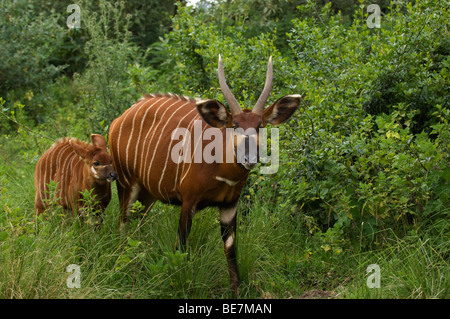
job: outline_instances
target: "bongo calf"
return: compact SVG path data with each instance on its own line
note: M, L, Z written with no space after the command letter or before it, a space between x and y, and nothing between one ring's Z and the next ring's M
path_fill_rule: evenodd
M37 164L35 172L35 210L38 215L45 212L49 205L51 200L51 192L49 188L50 181L57 182L56 193L57 203L65 209L81 214L83 205L82 198L82 193L86 190L92 191L92 196L96 195L95 199L98 203L92 208L102 213L109 203L111 198L111 182L115 180L117 175L112 165L112 157L108 154L106 141L103 136L96 134L91 134L92 145L74 138L65 137L58 140L42 155Z

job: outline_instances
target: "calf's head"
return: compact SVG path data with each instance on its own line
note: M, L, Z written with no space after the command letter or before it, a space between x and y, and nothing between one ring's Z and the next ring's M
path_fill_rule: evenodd
M224 96L229 106L231 114L223 104L214 99L205 100L197 103L197 107L198 111L204 120L210 125L214 127L221 128L225 127L234 129L234 138L235 155L237 154L236 149L240 147L244 147L245 152L242 159L237 160L246 170L250 170L256 165L259 159L259 152L261 140L259 130L268 124L275 125L282 124L290 118L298 107L301 101L301 95L287 95L282 97L265 109L265 105L269 96L272 86L273 73L272 58L269 59L267 70L265 86L260 96L252 110L248 109L242 109L226 83L222 61L219 55L218 70L218 76L221 89ZM252 143L256 145L256 148L249 147Z
M108 153L106 140L102 135L92 134L91 137L92 145L84 143L82 144L69 139L69 142L75 152L89 169L89 174L94 177L95 181L98 183L112 182L118 177L112 165L112 157Z

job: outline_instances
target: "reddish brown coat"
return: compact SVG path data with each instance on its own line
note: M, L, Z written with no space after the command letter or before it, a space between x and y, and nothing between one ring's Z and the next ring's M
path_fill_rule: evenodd
M106 208L110 201L111 197L111 189L110 182L116 179L116 174L112 167L112 159L107 151L107 145L105 140L102 135L91 134L92 145L74 138L65 137L58 140L44 153L37 163L35 173L35 210L37 214L44 213L50 203L49 183L53 181L57 183L55 196L59 205L74 212L78 212L82 206L81 193L85 190L92 190L92 195L96 195L95 199L100 202L96 208L101 212Z
M230 204L236 202L248 175L248 171L236 163L212 163L207 165L194 162L195 148L200 148L199 144L194 143L193 127L196 120L201 122L201 128L202 132L212 127L204 121L197 110L195 100L171 95L148 95L129 109L120 117L113 121L110 131L111 153L118 176L120 203L126 215L130 204L138 198L148 205L157 200L167 203L176 203L180 204L188 199L195 199L195 205L200 207L211 206L218 203ZM174 163L171 158L171 148L180 141L172 139L171 133L177 128L186 128L191 131L191 162ZM215 179L215 175L237 182L233 187L227 187L226 183ZM203 141L202 145L204 148L207 142Z

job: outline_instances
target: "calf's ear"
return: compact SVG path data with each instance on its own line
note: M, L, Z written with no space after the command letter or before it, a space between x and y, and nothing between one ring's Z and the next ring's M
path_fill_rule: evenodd
M100 148L106 150L107 150L107 144L105 139L102 135L96 134L91 134L91 139L92 143L95 148Z
M89 149L88 149L83 146L79 144L75 141L71 139L69 139L69 143L74 151L78 156L78 157L84 161L86 161L89 151Z

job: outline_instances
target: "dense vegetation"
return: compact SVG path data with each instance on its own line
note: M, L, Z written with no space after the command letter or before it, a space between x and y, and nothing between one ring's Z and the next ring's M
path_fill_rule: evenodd
M223 100L216 74L218 54L222 55L229 85L242 106L252 108L263 87L268 56L274 57L274 84L269 102L285 94L303 94L304 102L289 124L280 127L280 168L275 175L262 175L253 171L241 197L237 243L238 261L243 282L240 298L295 298L312 296L342 298L449 298L450 210L450 81L449 1L320 1L254 0L202 1L195 7L163 0L81 3L81 29L67 29L67 1L0 0L0 298L230 298L229 280L220 236L217 210L210 208L195 216L186 254L174 250L180 208L158 203L146 218L133 220L127 234L118 232L118 201L115 195L107 210L102 228L97 231L54 206L43 216L34 217L34 167L41 154L59 137L73 136L87 141L90 133L108 134L109 124L144 93L165 92ZM81 289L68 289L66 266L79 264L82 276ZM368 289L366 267L377 263L381 270L381 288ZM381 28L369 28L367 6L373 2L381 5Z

